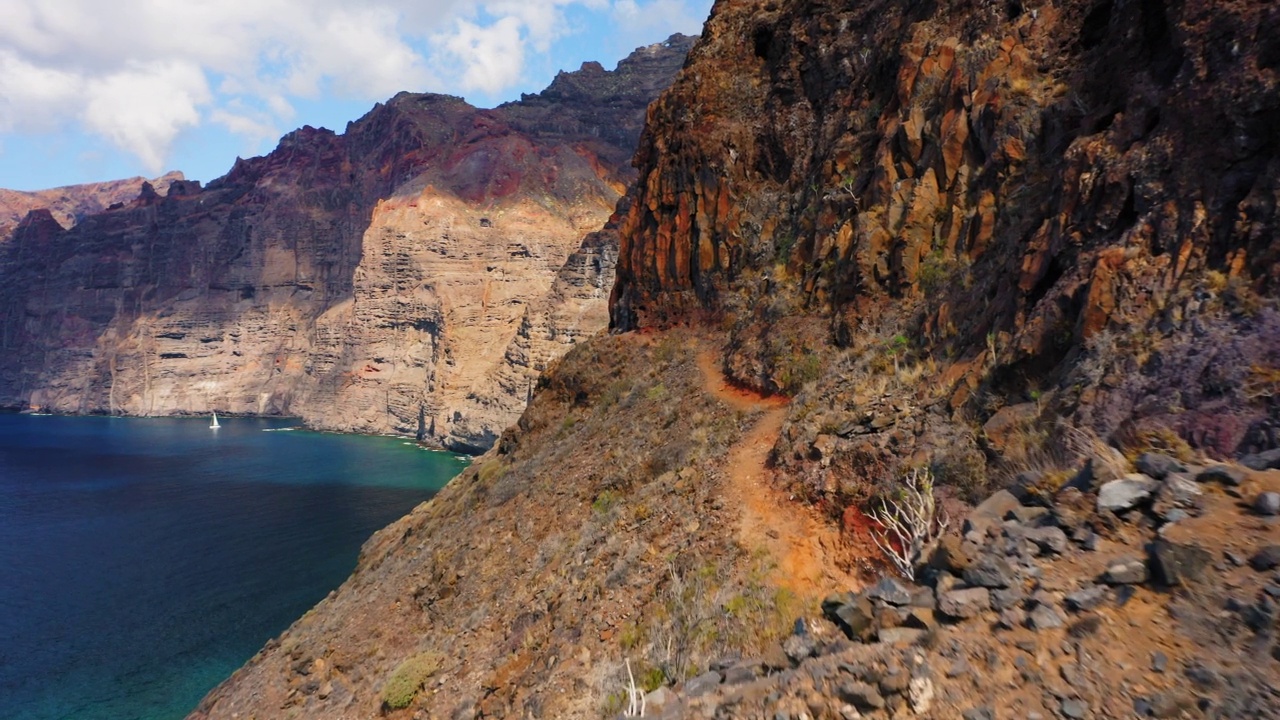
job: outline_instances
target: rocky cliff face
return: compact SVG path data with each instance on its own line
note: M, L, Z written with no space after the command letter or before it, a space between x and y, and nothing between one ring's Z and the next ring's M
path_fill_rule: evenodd
M691 39L677 36L634 53L611 72L594 63L558 76L546 92L491 110L478 110L453 97L401 94L349 126L343 135L307 127L290 134L266 157L238 161L230 173L206 186L178 180L163 195L150 185L126 205L87 217L65 232L41 212L27 216L1 254L0 402L7 406L142 415L209 412L301 415L312 426L350 431L415 433L467 451L483 451L523 407L534 371L576 338L604 327L603 266L566 264L584 236L604 224L633 171L627 165L647 105L680 69ZM557 278L597 289L583 297L589 308L554 309L559 301L547 295ZM511 343L525 343L519 366L505 367ZM580 252L600 256L594 239Z
M788 0L721 0L673 87L650 110L637 158L640 171L615 219L620 245L609 334L580 344L541 376L528 409L490 452L430 502L368 542L354 576L206 699L193 717L615 717L647 690L650 717L967 717L1262 716L1274 692L1276 615L1272 594L1280 463L1280 319L1275 242L1280 65L1274 39L1280 15L1268 2L1004 2L884 0L827 5ZM892 549L911 545L868 516L915 498L952 518L945 535L904 564L925 586L886 582L848 593L893 571L873 538ZM1210 466L1227 455L1246 465Z
M148 182L161 193L166 192L170 182L185 180L181 172L172 172L151 180L140 177L96 183L60 187L41 191L19 191L0 189L0 242L7 240L20 222L32 210L47 209L62 226L68 228L73 226L81 219L89 215L101 212L113 205L128 202L136 198L143 183Z
M652 110L638 156L641 174L625 219L611 318L616 329L664 326L692 315L710 316L733 331L729 365L739 380L758 388L795 392L809 385L777 456L805 477L806 492L841 498L889 467L945 454L958 475L980 484L984 462L1002 451L966 427L995 421L994 431L1033 417L1065 417L1106 437L1170 430L1194 446L1225 456L1275 444L1274 369L1280 358L1275 311L1259 297L1275 295L1280 257L1277 210L1280 73L1271 39L1280 17L1267 2L1053 2L1049 3L877 2L846 8L743 2L718 4L686 73Z

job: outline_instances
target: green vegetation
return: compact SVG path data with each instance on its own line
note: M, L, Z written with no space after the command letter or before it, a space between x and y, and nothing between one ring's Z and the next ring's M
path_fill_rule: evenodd
M622 500L622 496L620 492L612 489L605 489L600 492L592 504L592 510L599 514L606 514Z
M427 679L441 668L443 658L436 652L423 652L410 657L396 668L382 689L381 698L385 707L391 709L401 709L409 706Z

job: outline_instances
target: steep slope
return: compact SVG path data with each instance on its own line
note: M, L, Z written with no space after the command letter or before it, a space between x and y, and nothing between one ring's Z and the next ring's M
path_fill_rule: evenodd
M542 302L565 261L587 233L603 225L633 171L627 165L647 105L678 71L691 40L677 35L666 42L638 50L611 72L594 63L558 76L546 92L493 110L477 110L457 98L402 93L349 126L343 135L307 127L290 134L266 157L238 161L230 173L202 189L197 182L175 182L163 197L149 186L130 204L85 218L74 228L63 232L38 215L27 217L1 256L0 404L57 411L151 414L209 412L301 415L312 426L352 431L415 433L463 450L483 451L516 416L527 398L527 383L485 404L469 399L502 364L530 301ZM603 293L596 293L595 310L583 332L603 328ZM565 346L543 344L537 352L562 352ZM551 358L540 354L531 361L539 367Z
M1142 715L1258 717L1272 699L1277 669L1274 506L1280 450L1280 313L1276 299L1279 64L1274 41L1280 14L1269 2L1056 2L720 0L675 84L650 109L636 160L640 171L616 220L620 249L610 312L616 334L583 342L542 375L528 409L491 452L429 503L371 540L352 579L207 698L194 717L613 717L626 707L628 682L651 693L649 708L664 717L1110 717ZM870 542L868 511L902 500L907 470L937 477L939 506L953 521L921 588L882 584L852 596L849 575L873 579L889 570ZM1189 465L1256 452L1237 466L1199 471ZM811 591L842 591L819 611ZM706 377L726 370L737 393Z
M927 460L944 467L947 481L979 495L989 479L984 452L1000 458L1009 431L1045 418L1063 417L1100 435L1133 440L1166 430L1218 457L1275 446L1280 323L1272 301L1280 275L1277 208L1280 92L1273 37L1280 14L1263 2L1112 3L1096 2L1004 4L871 2L851 7L740 2L719 4L684 75L653 109L638 155L641 173L625 220L611 320L617 329L661 326L692 316L706 316L732 331L731 365L738 380L765 389L809 387L798 399L778 455L801 491L838 511L851 500L863 499L885 472Z
M105 210L113 204L127 202L135 199L143 183L148 182L160 192L165 192L171 182L185 180L181 172L172 172L151 180L139 177L96 183L67 186L38 191L20 191L0 189L0 242L7 240L20 222L32 210L47 209L63 227L72 227L82 218Z

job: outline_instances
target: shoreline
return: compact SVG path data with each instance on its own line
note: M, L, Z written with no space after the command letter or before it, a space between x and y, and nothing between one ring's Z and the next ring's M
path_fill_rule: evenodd
M470 464L483 453L466 453L445 447L441 444L419 440L410 435L391 433L369 433L322 428L309 425L302 416L286 415L265 415L227 412L218 414L221 419L229 419L298 420L299 426L292 428L280 428L274 430L300 430L326 434L389 438L406 441L424 450L449 454ZM206 418L214 411L207 413L176 413L161 415L112 414L96 412L52 412L41 409L16 407L0 407L0 414L79 418L125 419L130 420L171 419L192 420Z

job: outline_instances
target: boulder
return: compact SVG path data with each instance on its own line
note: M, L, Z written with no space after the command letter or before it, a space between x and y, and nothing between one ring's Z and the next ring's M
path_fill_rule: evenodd
M1169 521L1174 521L1182 518L1174 513L1179 510L1195 509L1203 493L1199 485L1183 474L1174 473L1167 476L1155 494L1153 502L1153 511L1157 516Z
M1266 516L1273 516L1280 515L1280 493L1272 492L1263 492L1258 495L1253 504L1253 508L1256 513Z
M1065 620L1055 607L1051 605L1043 603L1039 603L1029 614L1027 621L1027 625L1030 629L1037 630L1055 629L1061 627L1065 624Z
M1119 512L1133 508L1149 498L1160 487L1160 483L1145 475L1139 474L1130 474L1123 478L1106 483L1099 490L1097 498L1097 507L1099 511Z
M853 640L868 641L873 634L875 613L871 601L863 596L848 597L844 602L833 602L833 597L823 602L824 615L844 631L847 637Z
M905 606L910 604L912 596L910 591L900 583L892 578L885 577L863 593L867 597L873 600L880 600L895 606Z
M1205 469L1195 476L1196 481L1202 483L1214 482L1232 487L1240 486L1247 477L1245 471L1235 467L1224 465L1216 465Z
M1065 601L1068 608L1076 612L1092 610L1100 605L1106 598L1106 588L1099 585L1090 585L1065 596Z
M876 688L869 684L856 681L847 681L838 686L837 693L842 700L851 704L860 710L874 710L883 708L885 704L884 699Z
M721 681L721 677L719 673L714 671L708 671L686 682L683 689L684 695L691 698L700 696L709 693L719 686Z
M1110 564L1103 576L1103 581L1109 584L1118 585L1138 584L1146 581L1148 577L1147 565L1143 560L1135 558L1122 558Z
M988 553L966 568L963 574L964 581L969 585L982 588L1006 588L1016 583L1015 573L1009 562L1002 557Z
M1197 582L1203 579L1205 571L1212 561L1212 557L1208 551L1198 546L1176 543L1159 538L1151 545L1151 565L1157 580L1167 586L1184 585Z
M937 543L929 560L930 567L949 572L958 575L962 574L972 561L970 556L964 549L964 544L959 537L951 535L944 535Z
M1056 554L1063 554L1068 547L1068 539L1064 531L1056 526L1030 529L1025 535L1026 538L1035 543L1041 551Z
M976 587L949 591L939 596L939 610L950 617L961 619L967 619L975 617L990 609L990 593L986 588Z
M815 654L815 644L812 638L807 634L799 635L793 634L786 639L782 645L782 649L788 659L797 664L803 660Z
M1005 521L1014 521L1022 525L1030 527L1036 527L1041 525L1050 519L1050 512L1049 508L1038 506L1023 506L1010 511L1005 517Z
M1187 467L1175 458L1159 453L1146 452L1140 455L1134 464L1139 472L1157 480L1162 480L1170 474L1185 472Z
M1280 566L1280 545L1269 545L1261 549L1250 558L1249 563L1252 568L1258 571L1268 571Z
M1262 471L1270 469L1280 469L1280 447L1260 453L1245 456L1240 459L1241 464L1250 469L1257 471Z
M1008 513L1022 506L1017 498L1007 490L1000 490L992 495L976 507L966 518L963 528L965 534L975 531L983 534L988 527L999 524Z

